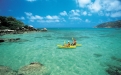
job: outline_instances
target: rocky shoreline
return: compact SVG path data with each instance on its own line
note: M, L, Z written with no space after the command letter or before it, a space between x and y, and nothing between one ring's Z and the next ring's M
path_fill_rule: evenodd
M33 28L29 29L26 29L24 28L20 30L10 30L8 29L0 30L0 36L2 36L8 34L21 34L33 32L43 32L44 30L44 32L48 30L46 29L47 30L40 29L42 30ZM14 42L21 41L21 39L19 38L9 38L11 39L0 38L0 43L3 42Z
M5 42L19 42L23 40L20 38L2 38L0 37L0 43ZM22 34L26 33L35 32L35 31L24 31L20 32L19 30L19 32L13 31L14 32L10 32L4 31L6 32L0 32L0 36L6 35L9 34ZM36 31L36 32L37 32L38 31Z
M33 28L29 29L24 28L22 29L18 29L14 30L8 29L0 30L0 36L2 36L8 34L22 34L26 32L28 33L29 32L37 31L35 32L40 31L41 31L41 30Z

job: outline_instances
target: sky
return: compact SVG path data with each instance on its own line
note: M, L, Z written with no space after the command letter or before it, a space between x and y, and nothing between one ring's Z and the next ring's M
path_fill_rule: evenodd
M85 27L91 28L99 24L107 22L121 20L121 0L0 0L0 16L10 16L14 17L19 20L23 22L25 23L23 24L31 25L35 27L36 28L41 28L45 27L47 28L51 28L72 27L78 27L87 28Z

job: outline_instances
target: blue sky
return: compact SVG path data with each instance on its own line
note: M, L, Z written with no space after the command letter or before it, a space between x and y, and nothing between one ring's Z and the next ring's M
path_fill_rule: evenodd
M22 21L26 24L34 26L36 28L51 27L51 28L55 27L59 28L60 27L93 27L101 23L112 21L121 20L121 0L0 0L0 16L12 16Z

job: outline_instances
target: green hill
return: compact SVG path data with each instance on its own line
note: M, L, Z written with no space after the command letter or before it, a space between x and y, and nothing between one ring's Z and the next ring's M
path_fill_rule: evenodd
M4 16L0 16L0 30L8 29L12 30L21 31L33 31L37 30L37 29L29 25L25 25L22 21L18 20L15 18L10 16L8 17Z
M121 20L117 20L119 21L115 21L103 23L96 26L93 28L121 28Z
M15 18L10 16L11 17L0 16L0 29L17 29L19 27L20 28L24 26L25 26L23 22L20 21Z

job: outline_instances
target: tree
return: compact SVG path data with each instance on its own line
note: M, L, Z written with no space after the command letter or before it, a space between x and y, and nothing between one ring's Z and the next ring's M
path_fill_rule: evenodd
M11 17L0 16L0 29L4 29L8 28L9 29L17 29L19 27L20 28L24 26L24 23L20 21L15 19L16 18L9 16Z

